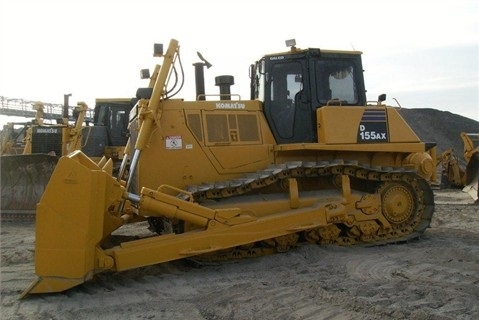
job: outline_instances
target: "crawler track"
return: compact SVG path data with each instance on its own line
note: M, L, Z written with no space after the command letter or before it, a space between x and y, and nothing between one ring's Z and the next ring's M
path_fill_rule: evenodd
M272 248L276 251L282 251L295 245L299 239L320 244L351 245L359 244L378 245L408 241L419 237L429 226L434 210L434 201L433 194L428 182L412 171L408 171L403 168L379 167L373 168L360 165L356 162L345 162L339 159L333 162L324 161L318 162L292 162L274 166L262 171L245 175L243 178L215 183L208 183L189 187L188 191L192 193L196 201L201 203L209 199L219 200L248 194L266 192L274 186L281 185L283 181L289 178L294 178L301 182L315 180L318 185L329 185L329 188L334 188L334 182L342 175L349 175L351 182L351 188L357 191L375 196L379 194L381 201L380 208L383 219L387 220L390 225L385 225L376 219L358 222L353 219L346 224L343 220L331 226L312 229L297 235L269 241L253 246L245 248L235 248L231 251L221 253L222 259L261 255L270 253Z

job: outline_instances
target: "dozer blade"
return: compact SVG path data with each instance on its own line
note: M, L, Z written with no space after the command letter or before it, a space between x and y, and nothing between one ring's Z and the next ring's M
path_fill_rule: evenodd
M464 188L463 187L463 192L467 193L476 201L478 201L479 197L479 152L472 153L472 155L467 165L465 174L466 176L465 180L466 184Z
M5 155L0 157L1 179L1 212L10 214L19 213L34 213L36 205L39 201L52 174L58 159L56 156L52 156L45 154L28 154L26 155Z
M121 218L109 214L107 210L120 202L124 189L111 175L99 167L79 150L65 157L60 158L37 208L36 215L35 270L38 277L23 293L22 297L31 293L50 293L63 291L92 278L96 271L112 268L113 259L103 254L97 249L102 239L124 223Z

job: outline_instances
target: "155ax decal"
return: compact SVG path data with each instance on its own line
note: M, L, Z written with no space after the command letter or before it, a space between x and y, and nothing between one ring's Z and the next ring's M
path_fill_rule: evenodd
M387 124L387 115L385 109L381 110L375 109L366 109L363 114L358 128L357 141L359 143L381 143L389 141L388 129Z

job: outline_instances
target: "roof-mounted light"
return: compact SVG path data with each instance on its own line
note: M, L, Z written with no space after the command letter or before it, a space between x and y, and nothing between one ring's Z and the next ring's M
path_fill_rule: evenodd
M287 47L291 47L293 49L294 47L295 49L296 43L295 39L290 39L285 41Z
M141 69L140 72L140 79L149 79L150 77L150 73L149 69Z
M163 55L163 44L154 44L154 51L153 56L156 57L162 57Z

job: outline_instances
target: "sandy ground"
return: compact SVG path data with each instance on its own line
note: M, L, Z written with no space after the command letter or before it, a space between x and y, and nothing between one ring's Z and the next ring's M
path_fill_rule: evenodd
M1 319L178 319L479 319L479 206L473 204L473 200L459 190L436 190L436 211L431 226L420 239L402 244L371 247L322 247L309 244L283 254L198 267L182 261L142 268L121 273L107 273L99 275L92 281L60 294L36 295L19 301L20 294L34 278L34 222L19 223L3 222L1 226Z

